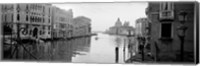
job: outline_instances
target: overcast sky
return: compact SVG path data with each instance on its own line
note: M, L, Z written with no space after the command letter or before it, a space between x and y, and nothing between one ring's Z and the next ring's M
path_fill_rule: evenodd
M59 8L67 10L72 9L74 17L80 16L84 16L89 18L93 21L91 21L92 27L92 31L104 31L110 27L114 25L117 20L118 16L122 22L123 24L125 20L130 22L130 26L135 26L135 20L142 17L146 17L145 12L145 8L147 7L147 3L143 2L134 2L132 3L74 3L58 4L52 4L55 6L59 7Z

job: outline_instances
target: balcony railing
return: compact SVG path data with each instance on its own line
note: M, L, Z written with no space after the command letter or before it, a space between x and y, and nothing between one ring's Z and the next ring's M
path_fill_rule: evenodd
M159 12L159 20L162 20L160 21L165 20L174 20L174 11L172 10L163 10Z

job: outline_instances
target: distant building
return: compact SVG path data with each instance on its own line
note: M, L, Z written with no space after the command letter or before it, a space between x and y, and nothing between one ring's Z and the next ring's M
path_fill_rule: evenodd
M1 9L0 13L1 12L0 16L2 17L1 22L2 22L5 29L9 28L11 29L10 33L12 33L16 38L16 36L18 32L20 33L20 37L25 38L29 38L33 37L38 38L50 38L51 36L51 23L52 21L50 20L52 16L51 15L51 4L0 4ZM9 32L6 30L2 31L4 32ZM20 30L21 31L17 31L18 27ZM7 33L3 33L5 34Z
M125 21L123 25L124 26L130 26L128 21Z
M52 7L52 11L54 11L52 13L53 17L52 18L53 24L52 22L53 29L53 33L52 31L53 35L53 38L64 38L71 37L72 32L72 28L73 24L72 26L73 17L73 13L71 9L67 11L63 9L61 9L57 7L53 6L55 7Z
M147 18L141 18L137 19L135 24L136 28L135 26L135 32L136 36L145 37L149 34L150 29L148 29L150 26L150 20Z
M134 31L135 29L133 27L129 26L129 22L126 21L122 26L122 21L121 23L120 18L118 18L114 26L110 27L107 31L107 33L112 34L125 35L130 35L128 34L134 35Z
M151 22L151 52L153 56L157 58L157 60L164 61L173 61L179 59L180 59L180 50L181 42L179 37L177 36L179 35L178 28L181 24L181 20L185 20L185 25L187 28L185 32L184 43L184 61L189 61L193 62L194 60L194 24L195 16L194 18L195 10L195 2L150 2L146 10L146 13ZM180 19L180 14L184 12L187 13L186 17L186 21L185 19Z
M122 25L122 21L121 23L120 18L118 18L115 24L116 27L121 27Z
M119 34L120 31L121 33L120 27L122 27L122 22L121 24L120 18L118 18L114 26L113 26L109 28L108 33L113 34Z
M79 16L73 19L73 36L76 36L74 37L78 36L82 36L91 34L91 19L87 17L83 16Z

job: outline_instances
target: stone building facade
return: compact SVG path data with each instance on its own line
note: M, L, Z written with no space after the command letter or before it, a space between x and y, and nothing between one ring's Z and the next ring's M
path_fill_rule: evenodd
M2 22L4 27L8 27L12 30L12 34L16 36L18 31L17 29L19 29L20 37L25 38L50 38L51 36L51 23L52 21L50 20L52 16L51 15L51 4L2 4L0 5L1 9L1 18L2 16L1 22ZM4 32L6 32L5 30Z
M136 36L144 37L148 36L150 29L149 30L150 24L150 20L147 18L140 18L136 20L136 22L135 27L136 25L135 29L136 31L135 32Z
M52 15L53 17L52 18L53 24L52 22L53 29L53 33L52 31L53 35L53 38L64 38L62 37L66 38L70 37L72 33L72 29L73 25L72 26L73 17L73 13L71 9L67 11L63 9L61 9L57 7L53 6L55 7L52 7L52 12L53 10Z
M84 16L79 16L73 19L73 32L72 36L76 37L79 36L83 36L91 34L91 22L90 24L91 20L91 19Z
M188 28L185 30L184 45L184 61L189 61L193 62L194 60L194 30L195 16L194 18L195 10L195 6L196 6L195 2L150 2L146 10L146 14L150 20L151 22L151 51L152 55L156 58L156 61L175 61L180 60L181 42L179 37L178 37L180 32L177 31L179 30L178 28L181 24L181 20L185 20L185 24L184 25ZM184 12L184 13L187 13L185 19L180 19L180 14ZM180 33L183 34L183 32Z

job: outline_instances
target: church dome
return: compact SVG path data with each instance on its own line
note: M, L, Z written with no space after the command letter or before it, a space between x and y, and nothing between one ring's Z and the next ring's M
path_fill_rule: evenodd
M116 24L115 22L115 26L122 26L122 24L119 18L118 17Z

